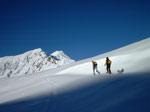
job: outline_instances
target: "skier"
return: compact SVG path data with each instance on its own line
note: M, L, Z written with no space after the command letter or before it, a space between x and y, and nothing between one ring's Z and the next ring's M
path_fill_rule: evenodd
M100 76L100 71L99 73L97 66L98 65L97 62L93 61L92 60L93 68L93 73L95 76L95 69L96 71Z
M111 65L111 61L107 56L106 59L104 67L105 65L106 67L107 73L111 74L111 68L110 70Z

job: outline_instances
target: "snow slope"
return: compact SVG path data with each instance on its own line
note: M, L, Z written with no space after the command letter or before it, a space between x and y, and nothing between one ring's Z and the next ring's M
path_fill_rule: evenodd
M99 77L101 76L73 75L72 76L64 75L46 78L44 82L44 79L39 81L42 81L36 85L35 83L31 86L27 85L22 88L19 88L9 94L10 96L10 101L12 97L17 97L17 95L21 96L22 94L22 98L25 94L33 93L33 90L35 93L30 97L28 96L27 98L19 100L14 102L10 102L5 104L0 104L0 111L3 112L11 112L9 111L18 112L149 112L150 108L149 106L150 96L150 75L148 74L141 74L137 75L129 74L130 75L118 76L105 76ZM45 94L40 97L36 97L35 95L41 96L40 95L40 91L43 91ZM5 95L1 95L4 96L0 98L3 100L8 94L8 93ZM17 94L20 92L21 94Z
M60 111L67 112L149 112L150 110L149 101L150 103L150 69L149 71L150 63L150 38L144 40L104 54L98 56L83 60L61 67L33 74L10 78L4 78L0 79L0 112L9 112L13 110L13 112L62 112ZM104 62L107 55L112 61L112 75L106 75L105 72ZM101 75L94 76L92 72L92 67L91 60L96 60L99 65L98 67L101 73ZM125 68L125 73L121 74L116 74L117 69L122 69L120 68Z
M16 56L12 56L1 58L0 59L0 78L5 77L11 77L18 76L26 74L30 74L42 71L59 67L73 62L75 61L69 58L69 57L65 55L63 51L56 51L49 56L40 48L38 49L32 50L20 55Z
M79 62L73 64L73 66L59 72L57 73L60 74L92 74L92 65L91 61L94 60L98 62L98 67L101 74L105 74L106 72L106 68L104 65L106 56L107 57L109 57L112 62L112 73L117 73L118 68L120 70L123 68L125 71L125 73L145 73L150 72L150 38L147 38L147 39L137 42L119 49L103 54L98 56L83 60Z

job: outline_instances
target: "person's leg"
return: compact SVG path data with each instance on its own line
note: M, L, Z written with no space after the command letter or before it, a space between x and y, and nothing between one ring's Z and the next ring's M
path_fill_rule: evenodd
M109 67L109 74L111 74L111 71Z
M93 73L95 76L95 67L93 67Z
M111 74L111 70L110 67L112 66L108 65L108 70L109 72L107 73Z
M100 72L99 72L97 67L96 66L96 71L100 76Z
M107 72L105 73L109 73L109 69L108 64L106 68Z

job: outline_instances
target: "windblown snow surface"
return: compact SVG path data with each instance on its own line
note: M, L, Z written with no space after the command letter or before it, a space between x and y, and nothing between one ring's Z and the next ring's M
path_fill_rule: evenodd
M18 77L6 78L0 78L0 112L63 112L150 112L150 38L147 39L143 40L135 43L113 51L94 57L76 62L55 69L44 71L37 73ZM106 69L104 65L105 59L108 55L112 62L112 74L110 75L106 74ZM100 75L96 74L95 77L92 72L92 60L98 61L98 68L101 74ZM124 68L124 73L119 75L116 71Z

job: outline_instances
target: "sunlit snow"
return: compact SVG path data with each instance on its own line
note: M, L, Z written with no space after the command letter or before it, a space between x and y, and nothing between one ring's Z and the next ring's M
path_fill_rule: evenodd
M107 53L73 63L57 68L33 74L16 77L8 78L0 78L0 112L10 112L13 108L13 112L27 112L31 111L40 112L99 112L139 112L148 112L150 109L149 103L150 101L150 61L150 38L141 41ZM112 75L106 74L106 68L104 65L106 57L109 57L112 62L112 68L111 66ZM95 77L92 72L92 60L98 61L98 68L101 74L100 75L96 74ZM123 68L124 70L123 74L119 74L116 70L120 70Z

